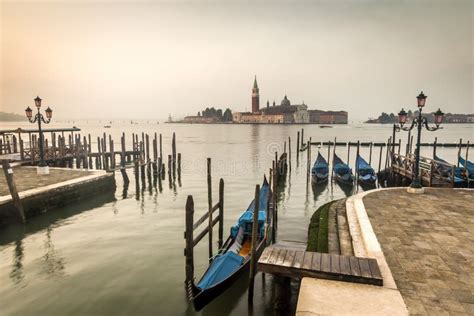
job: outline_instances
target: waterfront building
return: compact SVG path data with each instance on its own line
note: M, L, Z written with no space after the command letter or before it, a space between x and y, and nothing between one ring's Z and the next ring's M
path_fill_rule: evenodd
M280 105L276 105L274 100L272 107L268 100L265 107L260 110L259 103L259 90L256 78L255 76L252 91L252 112L233 112L233 123L240 123L269 124L305 124L309 123L322 124L347 124L348 120L348 114L344 111L331 111L309 110L307 105L305 103L292 105L286 94L280 103Z
M194 116L186 116L183 121L185 123L214 123L218 122L218 119L215 117Z
M313 110L309 110L310 123L321 124L347 124L348 122L348 112L344 111L331 111Z

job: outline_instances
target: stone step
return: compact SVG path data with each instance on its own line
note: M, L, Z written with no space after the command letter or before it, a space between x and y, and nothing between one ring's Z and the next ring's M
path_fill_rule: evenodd
M347 220L346 207L346 199L342 199L337 205L336 209L337 217L338 239L339 239L340 255L353 256L354 254L352 247L352 241Z

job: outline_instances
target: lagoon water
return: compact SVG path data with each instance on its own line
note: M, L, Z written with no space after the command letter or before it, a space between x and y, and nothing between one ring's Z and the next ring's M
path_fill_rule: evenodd
M128 169L131 182L128 188L124 188L120 173L116 174L117 188L114 195L95 197L83 202L52 211L31 219L27 225L14 225L0 228L0 315L191 315L195 313L187 301L184 289L184 208L187 196L193 194L197 218L207 209L206 158L212 157L213 197L217 201L219 178L225 180L225 233L252 200L255 187L268 172L275 151L283 152L283 142L292 136L292 171L288 174L279 202L279 223L278 240L305 241L310 217L318 207L328 201L352 194L333 183L316 189L306 185L306 151L296 160L296 132L304 127L305 138L312 137L313 141L339 140L385 142L392 133L391 125L377 125L357 124L320 128L316 125L205 125L159 124L144 121L137 124L126 122L113 122L110 129L103 129L109 122L75 121L82 134L90 133L93 139L105 132L112 135L117 144L123 131L130 146L132 133L163 133L163 156L171 153L171 134L176 131L178 152L182 153L182 168L181 181L169 184L167 174L161 188L147 185L137 190L132 171ZM273 315L273 279L267 275L264 281L259 274L256 279L254 305L251 309L247 303L247 278L243 277L236 284L199 313L203 315ZM473 125L447 124L439 132L423 132L423 142L431 142L437 136L440 143L474 140ZM195 248L195 276L199 279L207 265L207 237ZM457 148L438 148L438 154L453 163L456 159ZM2 128L19 127L32 128L26 124L2 123ZM372 164L377 170L379 154L378 149L373 150ZM336 150L343 159L347 159L347 147L341 147ZM402 153L407 137L407 132L397 134L402 140ZM421 155L430 156L432 149L425 146ZM349 163L354 166L355 148L352 148ZM69 126L73 123L61 122L47 127ZM364 147L360 152L368 159L368 148ZM321 152L327 157L327 147L322 147ZM313 147L313 161L318 149ZM382 168L385 162L385 149L382 159Z

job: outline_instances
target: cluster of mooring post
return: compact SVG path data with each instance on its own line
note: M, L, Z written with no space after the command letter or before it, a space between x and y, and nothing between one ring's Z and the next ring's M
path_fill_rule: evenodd
M185 270L186 274L185 285L187 294L189 299L192 299L193 295L192 288L194 284L194 247L208 234L209 261L211 262L214 258L213 245L213 227L218 223L218 242L219 252L223 245L224 201L224 180L221 178L219 182L219 193L218 202L213 205L212 198L212 186L211 163L211 158L207 158L207 177L208 199L208 204L207 211L194 223L194 201L192 195L188 195L185 210L185 233L184 231L185 247L184 253L186 260L186 266ZM201 225L207 221L205 228L194 237L194 231L201 226ZM214 217L215 211L218 211L218 215Z
M46 163L51 166L81 169L90 169L105 170L109 172L120 171L126 184L129 180L126 170L129 166L136 169L136 164L143 173L157 176L165 173L165 164L163 160L162 135L155 133L153 139L149 135L142 132L140 138L138 133L132 133L132 148L126 148L126 136L123 132L120 138L120 149L114 142L112 136L104 133L96 138L96 144L94 145L90 134L82 136L77 132L80 129L68 130L58 132L51 132L50 138L44 138L44 150ZM39 150L39 136L30 132L28 146L26 146L19 131L18 136L3 134L0 140L0 154L19 153L21 162L36 165L40 159ZM169 170L174 180L177 175L180 180L182 154L176 152L176 136L173 132L172 141L172 151L170 158Z

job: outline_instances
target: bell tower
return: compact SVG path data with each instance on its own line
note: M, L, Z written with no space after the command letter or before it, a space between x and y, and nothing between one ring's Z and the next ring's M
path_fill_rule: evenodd
M252 113L258 113L259 111L259 90L256 77L255 75L252 91Z

